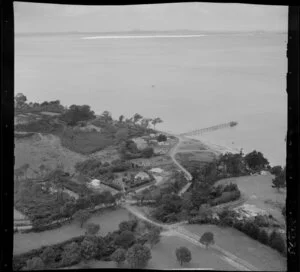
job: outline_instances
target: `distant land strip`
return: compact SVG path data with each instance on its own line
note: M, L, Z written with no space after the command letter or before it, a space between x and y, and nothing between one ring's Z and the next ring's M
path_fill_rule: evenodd
M208 36L204 34L199 34L197 35L120 35L114 36L110 35L104 36L99 36L83 37L80 39L132 39L143 38L141 39L148 38L190 38L197 37Z

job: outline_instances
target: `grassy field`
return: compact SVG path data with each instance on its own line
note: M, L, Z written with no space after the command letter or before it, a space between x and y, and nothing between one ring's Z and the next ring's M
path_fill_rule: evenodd
M78 162L84 160L85 158L84 156L71 151L61 146L60 140L57 136L51 135L46 135L36 134L30 138L22 139L15 139L15 168L19 167L26 163L28 163L33 170L38 171L39 164L43 164L50 168L55 168L58 163L62 163L64 166L66 171L73 173L74 171L74 165ZM28 177L33 177L37 174L30 170L28 172Z
M282 188L279 193L276 188L272 188L272 183L273 175L259 175L255 176L247 176L235 178L224 179L217 182L216 185L221 184L226 184L231 182L237 184L240 190L247 198L246 204L254 205L259 208L264 210L269 213L273 215L273 217L277 219L280 224L285 225L285 220L281 213L281 207L285 204L286 198L286 190Z
M82 154L90 154L103 149L113 144L114 142L112 138L101 134L102 133L96 132L78 132L73 134L73 138L72 138L67 135L63 133L61 137L61 142L63 146L75 152Z
M103 150L94 153L90 155L83 155L72 151L62 146L61 143L60 138L54 135L49 134L47 135L40 134L36 134L30 137L19 139L15 139L15 168L17 168L27 163L28 163L33 170L38 171L39 164L43 164L51 169L55 168L58 163L63 164L66 171L72 174L75 170L74 167L76 163L85 160L89 158L100 158L104 161L110 161L120 158L116 148L109 147ZM28 177L33 177L36 175L33 171L29 169L28 173Z
M59 243L74 237L82 235L86 232L84 228L80 228L78 223L73 222L59 228L42 232L36 233L18 233L14 234L14 244L13 253L16 254L24 253L33 249L48 245ZM128 220L129 218L128 212L124 209L119 209L115 210L109 210L93 214L91 218L86 223L93 223L100 224L100 228L99 235L106 235L107 233L118 229L118 226L121 221Z
M221 228L217 226L213 225L185 225L184 228L191 232L201 236L204 232L209 231L213 232L215 239L215 243L222 248L232 253L238 257L248 262L258 268L262 271L282 271L286 270L286 264L287 260L279 253L275 250L269 247L264 245L257 241L252 239L239 231L232 228Z
M212 162L215 157L215 155L213 153L209 152L198 151L188 152L181 152L179 151L176 155L176 159L181 162L191 161L208 162Z

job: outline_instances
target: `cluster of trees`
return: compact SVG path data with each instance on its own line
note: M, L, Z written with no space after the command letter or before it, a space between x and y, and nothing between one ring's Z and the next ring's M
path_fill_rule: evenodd
M138 149L136 144L135 142L131 140L126 140L128 141L123 141L120 146L119 151L122 158L126 160L138 158L150 158L154 155L154 151L152 147L146 147L145 149L141 150Z
M81 174L86 175L92 177L98 177L105 174L121 172L129 170L131 168L131 164L130 163L125 161L126 160L115 160L110 163L108 162L101 162L101 160L97 159L87 159L87 160L80 162L79 162L75 165L75 169Z
M281 166L275 166L271 169L271 173L275 175L275 177L272 181L272 187L277 189L278 191L282 188L285 188L286 186L286 168L285 166L283 170Z
M192 255L190 250L186 247L182 246L182 247L177 248L175 252L177 260L180 264L182 266L187 263L189 263L192 259ZM199 241L200 243L205 245L206 247L207 250L209 246L210 245L214 244L214 236L212 232L205 232L201 237Z
M23 112L36 112L47 111L51 112L60 113L64 112L65 108L61 105L59 100L49 101L45 101L41 103L36 103L28 102L27 97L22 93L18 93L14 98L15 105L15 109L17 110L21 110Z
M94 119L96 117L94 111L92 111L88 105L71 105L60 117L61 120L67 123L67 125L72 126L74 126L78 124L78 122L82 121L86 121Z

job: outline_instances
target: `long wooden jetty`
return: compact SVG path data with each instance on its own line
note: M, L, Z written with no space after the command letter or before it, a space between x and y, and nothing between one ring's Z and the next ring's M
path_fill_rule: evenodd
M184 133L178 135L183 136L189 136L202 135L200 134L205 133L213 131L220 129L231 127L233 127L237 125L238 123L234 121L232 121L228 123L225 123L213 126L206 128L199 129Z

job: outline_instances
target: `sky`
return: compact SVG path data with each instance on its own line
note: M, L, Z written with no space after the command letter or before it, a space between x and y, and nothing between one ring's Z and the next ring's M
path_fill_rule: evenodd
M116 32L140 30L141 31L173 31L180 30L203 31L287 31L288 17L288 6L276 6L240 4L208 3L184 3L162 4L133 5L127 6L90 6L42 4L17 2L14 2L15 20L15 33L44 32L70 32L74 31L85 32L108 32L112 31Z

